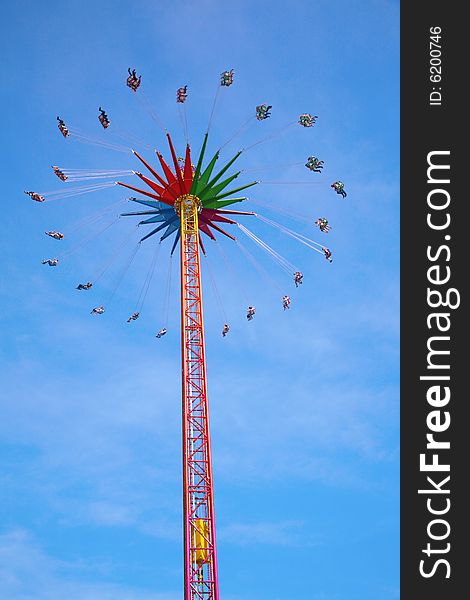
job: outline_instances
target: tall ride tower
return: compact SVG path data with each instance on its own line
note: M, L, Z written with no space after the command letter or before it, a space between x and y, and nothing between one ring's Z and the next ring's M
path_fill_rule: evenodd
M226 206L243 201L245 197L229 197L233 194L258 183L253 182L229 191L224 190L241 172L236 173L222 180L224 174L241 154L237 153L218 173L212 176L220 152L214 155L203 171L202 166L208 138L206 133L196 167L192 167L189 144L184 161L177 158L170 135L166 134L175 171L171 170L161 154L157 153L163 172L163 177L135 151L135 156L144 164L156 180L151 179L139 172L134 172L152 191L119 182L117 183L142 195L147 199L131 198L136 202L146 206L148 210L124 214L124 216L151 215L139 224L161 223L143 237L142 241L163 230L160 241L175 233L175 238L171 253L180 242L181 283L182 402L183 504L184 532L184 600L219 600L212 466L206 369L200 260L200 251L205 252L201 232L215 240L214 230L236 240L218 224L236 224L228 215L254 215L249 212L226 210Z

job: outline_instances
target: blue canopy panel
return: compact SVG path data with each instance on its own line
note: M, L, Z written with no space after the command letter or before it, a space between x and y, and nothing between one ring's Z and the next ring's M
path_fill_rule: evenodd
M180 237L180 229L178 229L177 233L176 233L174 242L172 247L170 255L171 254L172 256L174 252L179 241Z
M153 200L145 200L134 198L130 198L131 201L146 205L158 210L170 210L174 212L174 209L170 208L169 208L168 204L159 201Z
M140 222L139 225L166 221L167 223L171 221L175 218L175 214L173 210L171 208L170 211L161 211L157 213L158 214L153 213L155 216Z
M172 222L168 223L168 227L160 239L160 241L162 241L177 230L181 229L180 228L180 224L179 219L177 216Z
M179 227L179 218L176 214L174 216L171 220L167 220L163 222L160 226L151 231L150 233L143 237L140 241L141 242L147 239L156 233L160 231L166 227L171 226L176 220L178 223L173 230L173 231ZM164 239L163 236L162 239ZM166 238L166 233L165 236Z
M121 213L120 217L121 216L134 216L149 215L153 215L157 214L157 211L155 210L151 210L147 211L142 211L125 213Z

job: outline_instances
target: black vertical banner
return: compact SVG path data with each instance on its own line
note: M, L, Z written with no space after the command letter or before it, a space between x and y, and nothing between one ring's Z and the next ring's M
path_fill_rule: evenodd
M470 329L467 308L467 293L470 271L469 228L470 192L465 183L470 153L464 146L468 136L470 107L465 100L468 87L470 30L466 24L461 3L430 0L424 3L401 3L401 370L401 600L450 600L470 597L470 558L467 542L469 518L464 515L470 507L470 492L464 491L469 467L470 421L467 417L470 398L464 383L470 369L470 355L466 342Z

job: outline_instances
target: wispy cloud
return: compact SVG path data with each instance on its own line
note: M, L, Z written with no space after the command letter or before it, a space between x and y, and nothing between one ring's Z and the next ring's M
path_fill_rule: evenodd
M56 558L46 553L40 545L28 531L16 529L0 535L0 597L5 599L26 600L56 600L60 598L72 598L76 600L176 600L181 597L180 593L174 592L154 591L112 583L92 581L96 578L96 569L90 564L67 562Z

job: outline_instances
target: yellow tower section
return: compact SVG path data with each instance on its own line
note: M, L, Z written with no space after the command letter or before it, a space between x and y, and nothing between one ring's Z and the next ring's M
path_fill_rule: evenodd
M198 232L198 214L201 209L201 203L198 197L190 194L186 194L177 198L175 202L175 211L180 216L181 224L181 237L184 237L188 235L196 235Z

